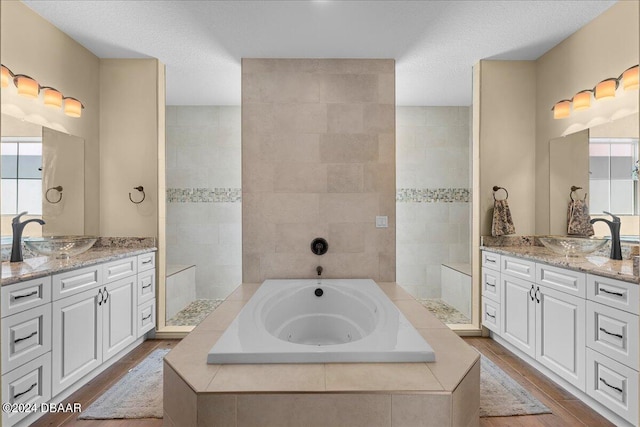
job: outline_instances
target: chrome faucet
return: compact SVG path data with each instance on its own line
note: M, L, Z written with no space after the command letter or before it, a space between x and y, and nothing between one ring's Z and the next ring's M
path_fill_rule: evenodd
M605 222L609 226L611 234L611 246L610 259L618 260L622 260L622 256L620 238L620 234L621 222L619 217L607 211L603 211L604 213L609 215L612 217L612 221L602 218L595 218L590 220L591 225L599 221Z
M30 219L20 223L20 217L27 214L29 212L25 211L12 218L12 227L13 233L12 250L11 255L10 262L23 262L22 245L22 237L23 231L26 225L31 222L37 222L42 225L46 224L43 220L36 218Z

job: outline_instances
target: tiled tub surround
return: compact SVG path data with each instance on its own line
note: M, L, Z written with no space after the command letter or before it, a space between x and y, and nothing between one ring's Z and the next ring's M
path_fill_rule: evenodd
M241 176L241 109L237 106L167 106L166 143L167 166L166 187L167 212L166 223L168 265L196 265L195 287L196 298L206 300L223 299L242 281L241 228L242 207Z
M59 260L52 257L39 256L14 263L2 262L2 275L1 284L6 285L79 268L128 257L156 251L155 238L100 238L93 247L84 253L65 260Z
M395 167L395 61L390 59L242 59L242 104L243 282L259 282L271 278L313 277L317 265L322 265L327 278L369 278L387 281L395 280L396 251L395 246ZM321 257L314 255L308 247L315 237L325 237L330 251ZM388 228L375 228L375 216L388 216Z
M381 288L432 346L436 354L447 355L432 363L288 364L264 365L206 365L207 353L256 290L260 284L243 284L217 309L174 348L164 359L164 426L189 427L210 425L241 426L268 425L295 425L318 426L340 425L357 426L479 426L479 355L395 283L379 283Z
M396 176L396 202L397 224L396 236L397 258L397 272L396 281L418 299L440 299L446 283L442 283L441 264L470 262L470 220L471 216L470 191L470 109L466 107L397 107Z

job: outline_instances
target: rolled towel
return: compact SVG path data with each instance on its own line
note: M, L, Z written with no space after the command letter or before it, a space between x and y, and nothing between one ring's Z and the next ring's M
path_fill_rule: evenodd
M494 200L494 205L492 225L492 236L498 236L510 234L515 234L515 228L507 200L503 199L504 200Z
M590 222L589 209L586 200L586 194L585 196L585 200L573 200L569 202L567 214L568 223L567 232L568 235L590 236L594 235L594 231L593 226Z

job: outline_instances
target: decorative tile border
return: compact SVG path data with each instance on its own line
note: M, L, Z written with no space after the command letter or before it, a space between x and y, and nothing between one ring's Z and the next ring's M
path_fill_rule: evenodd
M168 203L217 203L226 202L228 203L241 202L242 196L242 192L240 188L168 188L166 192Z
M470 202L470 189L466 188L437 188L433 189L429 188L399 188L396 193L396 202L423 203L441 203L462 202L466 203Z

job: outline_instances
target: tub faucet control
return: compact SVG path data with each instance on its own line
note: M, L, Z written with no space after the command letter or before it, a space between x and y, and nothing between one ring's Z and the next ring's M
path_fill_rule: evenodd
M323 271L323 267L321 266L317 266L316 271L317 271L317 275L320 276L321 276L321 275Z
M311 250L314 254L318 255L322 255L326 253L328 250L328 242L323 238L317 238L313 239L310 246L311 246Z

